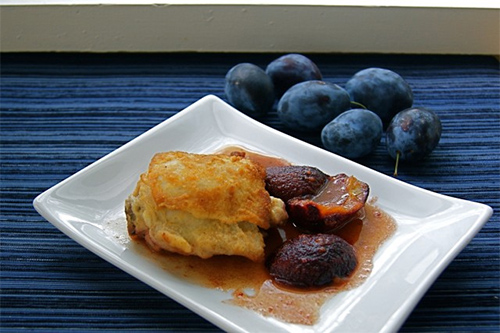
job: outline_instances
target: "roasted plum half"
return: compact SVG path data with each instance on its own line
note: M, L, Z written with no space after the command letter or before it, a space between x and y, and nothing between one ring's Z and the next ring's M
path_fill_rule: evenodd
M287 201L287 209L291 221L298 227L309 232L331 232L342 227L355 217L358 211L363 208L368 197L369 193L369 185L352 176L344 174L338 174L329 178L327 182L316 194L299 197L295 197Z
M270 195L281 199L285 202L295 197L316 194L320 189L328 181L328 176L318 169L310 166L299 166L293 165L289 166L268 167L266 170L266 188Z
M321 287L331 284L335 278L345 278L351 275L357 265L357 260L354 249L351 245L341 238L333 234L302 234L297 237L285 241L277 251L268 259L267 263L270 274L277 282L289 286L302 288L315 287Z

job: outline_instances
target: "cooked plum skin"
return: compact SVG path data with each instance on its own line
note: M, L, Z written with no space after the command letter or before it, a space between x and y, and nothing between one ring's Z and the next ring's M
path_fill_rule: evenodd
M311 195L293 198L287 201L287 210L291 221L300 228L308 232L331 232L341 228L354 218L359 210L363 209L369 194L369 186L365 183L352 176L348 176L344 174L339 174L330 177L325 185L315 195Z
M271 195L279 198L286 202L290 199L301 196L314 194L326 183L328 176L318 169L310 166L288 166L270 167L266 169L266 189Z
M357 260L354 249L351 245L341 238L333 234L303 234L296 237L285 241L275 254L270 257L267 262L270 274L277 282L286 285L299 288L322 287L331 284L335 278L345 278L351 275L357 265Z

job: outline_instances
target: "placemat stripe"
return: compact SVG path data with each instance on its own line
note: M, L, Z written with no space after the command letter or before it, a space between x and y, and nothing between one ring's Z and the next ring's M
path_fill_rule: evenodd
M0 267L1 287L0 330L6 332L24 329L49 332L102 330L119 331L221 331L207 321L94 255L63 234L35 212L31 204L34 197L161 122L207 94L214 94L224 99L224 75L234 65L241 62L252 62L264 68L278 54L2 54L0 101L0 172ZM393 69L402 75L413 88L416 105L429 107L438 113L443 123L443 134L440 144L429 158L421 163L401 165L399 179L439 193L488 204L495 210L493 217L436 281L402 327L401 332L499 331L500 225L498 212L500 208L500 74L498 61L492 57L472 56L362 55L333 55L311 54L327 81L342 85L358 70L373 66ZM383 140L374 153L358 162L388 175L392 174L395 162L388 157ZM276 111L261 119L265 124L321 147L319 135L294 132L282 127Z

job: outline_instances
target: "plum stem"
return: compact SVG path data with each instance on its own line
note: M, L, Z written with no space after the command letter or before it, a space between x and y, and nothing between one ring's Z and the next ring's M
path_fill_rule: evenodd
M395 167L393 175L395 177L399 176L398 175L398 167L400 155L400 151L396 151L396 156Z
M358 102L352 101L351 100L351 104L357 106L357 107L361 107L363 109L367 110L367 108L362 104Z

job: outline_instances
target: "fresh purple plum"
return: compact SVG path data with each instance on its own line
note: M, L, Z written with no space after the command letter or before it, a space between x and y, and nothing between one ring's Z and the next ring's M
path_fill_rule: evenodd
M407 82L398 74L390 70L381 68L368 68L358 72L346 83L345 88L349 94L353 102L359 103L368 109L374 112L380 117L384 124L388 124L395 114L413 105L413 93L411 88Z
M348 93L338 85L330 83L324 81L314 80L299 83L290 88L282 97L279 101L277 108L277 112L280 119L285 126L293 130L302 131L319 131L329 122L341 113L350 108L350 101Z
M304 55L291 53L291 54L284 55L270 62L266 69L266 73L270 76L274 84L277 98L279 98L291 87L300 82L311 80L322 80L322 75L319 69L315 63Z
M379 116L371 111L363 109L352 109L342 113L324 127L321 133L321 139L324 147L330 151L351 159L360 158L374 151L380 142L383 132L383 125Z
M236 65L227 72L225 79L225 93L229 103L237 109L252 117L258 117L263 116L271 110L274 104L275 99L273 82L263 69L251 63L241 63Z
M436 113L431 110L424 108L410 108L400 112L393 118L388 127L386 133L386 143L388 152L391 157L395 159L399 159L409 161L414 161L421 160L432 152L439 142L441 136L442 128L440 119Z

